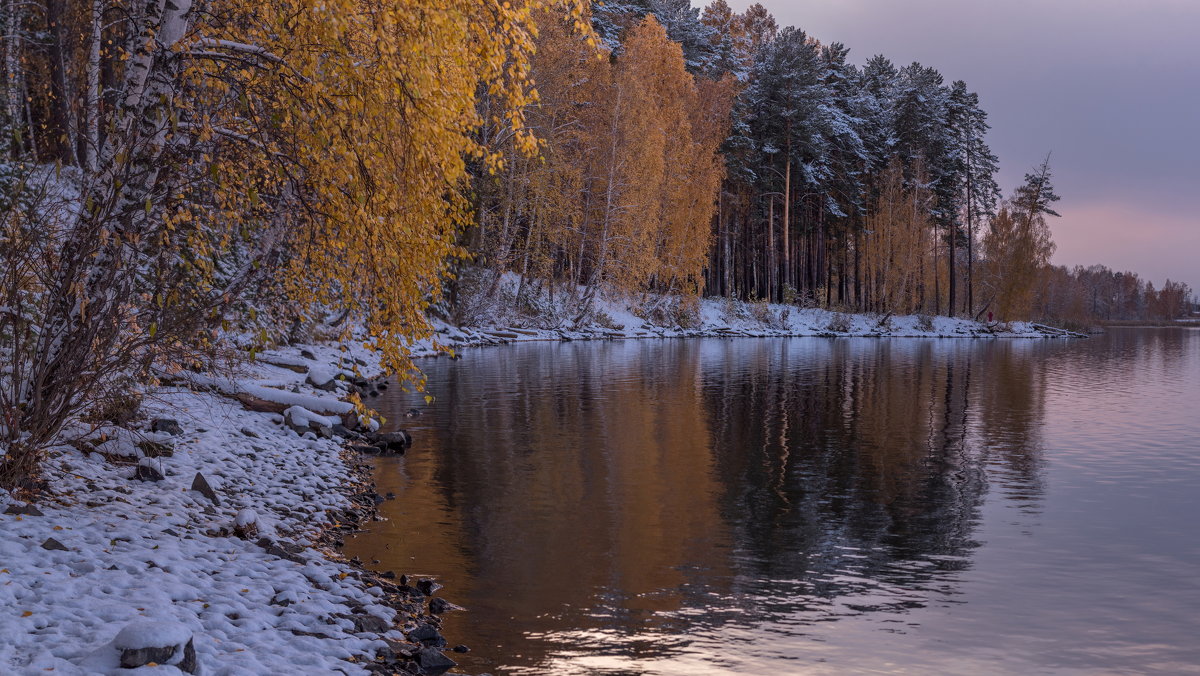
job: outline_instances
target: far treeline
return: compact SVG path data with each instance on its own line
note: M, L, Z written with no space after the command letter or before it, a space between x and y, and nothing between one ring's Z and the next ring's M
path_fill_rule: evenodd
M540 156L523 159L505 145L503 129L486 128L483 135L513 159L496 175L476 174L478 221L465 240L475 260L491 269L558 283L565 294L583 293L575 319L584 319L597 286L660 294L695 293L859 311L1034 318L1083 326L1100 319L1173 319L1188 311L1188 288L1170 281L1160 292L1131 273L1114 274L1096 268L1065 270L1049 265L1054 246L1045 217L1057 215L1048 156L1005 200L995 180L998 161L986 143L987 115L964 81L947 84L935 69L916 63L900 68L881 55L855 67L842 43L824 43L794 27L780 28L767 10L757 3L738 15L722 0L699 10L687 0L628 0L593 5L592 25L604 44L600 61L587 38L552 20L542 21L531 72L540 96L523 119L542 143ZM542 285L522 286L515 301L520 308L532 303L521 295L546 293Z
M685 0L516 0L0 0L0 484L28 475L65 425L90 410L118 404L151 380L205 367L235 347L239 353L324 332L364 329L393 373L412 372L405 344L431 334L430 312L461 318L487 298L537 316L570 307L560 322L588 322L598 292L623 291L669 322L694 322L693 299L700 293L861 311L1090 320L1179 316L1190 291L1171 282L1159 292L1129 274L1052 268L1047 216L1054 216L1049 162L1039 165L1007 200L994 181L997 160L986 145L987 117L969 88L919 64L897 68L881 56L854 67L845 48L778 25L761 5L738 15L720 0L700 12ZM500 274L520 273L516 292Z

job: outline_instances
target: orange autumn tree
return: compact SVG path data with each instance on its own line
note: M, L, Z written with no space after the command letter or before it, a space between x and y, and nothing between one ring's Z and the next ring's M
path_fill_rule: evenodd
M596 201L592 270L583 307L586 311L600 282L625 291L699 292L708 249L717 188L724 175L724 162L716 151L729 125L730 88L702 102L696 80L686 71L681 46L670 40L662 26L650 15L627 33L622 52L616 60L604 107L604 117L593 131L602 141L592 173Z
M734 87L731 79L716 81L694 78L685 68L682 50L651 15L628 30L616 59L562 22L542 21L532 71L539 97L524 110L524 119L542 144L540 156L507 162L503 171L477 182L481 200L477 235L470 239L478 261L492 265L493 271L514 270L523 274L515 304L522 306L531 283L540 290L544 281L565 283L577 323L585 319L599 290L695 294L701 291L717 191L726 169L718 148L728 132ZM506 151L514 144L506 129L490 132ZM488 289L494 293L499 281L494 275Z
M504 169L504 155L482 144L476 133L484 123L501 119L510 131L512 152L533 155L538 145L524 122L524 112L536 97L529 75L538 11L552 11L585 35L590 33L582 0L536 0L498 3L484 0L268 0L226 10L198 32L190 80L200 93L194 133L237 141L238 151L211 158L213 174L224 176L227 190L216 190L215 200L222 218L240 218L285 243L276 286L300 317L347 313L364 323L390 371L411 371L405 345L431 334L425 310L438 299L452 259L459 254L455 235L474 220L467 184L471 164L489 172ZM479 106L481 91L498 104L486 112Z

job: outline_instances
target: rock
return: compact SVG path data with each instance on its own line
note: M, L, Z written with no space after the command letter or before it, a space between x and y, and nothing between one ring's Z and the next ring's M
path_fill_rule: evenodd
M309 350L304 349L300 351L300 356L306 359L315 360L316 358L315 354Z
M433 648L426 648L421 650L418 654L417 662L425 674L432 676L440 676L458 664L446 656L438 650Z
M408 632L407 636L410 641L419 642L426 646L445 646L446 642L437 629L432 624L423 624Z
M161 471L150 463L146 457L139 464L136 469L133 479L144 481L160 481L165 478Z
M53 538L48 538L42 543L41 547L46 550L53 551L70 551L69 548L64 545L60 542Z
M442 598L432 598L429 603L429 613L437 615L442 614L452 608L452 604Z
M39 516L44 516L44 514L35 506L31 504L19 505L14 504L8 506L3 514L10 515Z
M172 446L167 444L147 440L136 443L136 445L142 452L145 457L153 458L164 457L172 457L174 450Z
M316 430L320 432L322 436L332 437L331 425L326 417L318 415L300 406L291 406L283 412L285 424L301 436L308 432Z
M176 420L167 418L157 418L152 421L151 428L154 432L166 433L175 436L182 434L183 430L180 424Z
M469 647L463 644L455 645L452 650L457 653L466 653L470 651Z
M352 440L363 440L364 436L348 428L344 424L337 423L332 426L331 431L336 436Z
M412 443L412 438L406 431L400 430L395 431L395 432L380 434L373 438L372 443L383 451L389 453L402 453L410 447Z
M200 493L215 505L219 506L221 504L217 495L204 476L198 472L195 476L191 486L191 490L196 491Z
M426 596L431 596L438 590L444 587L432 579L428 578L423 578L418 580L415 586L420 592Z
M331 392L337 390L336 382L330 374L321 369L310 368L306 376L306 383L321 391Z
M235 517L235 522L233 532L237 537L248 540L257 536L258 530L257 515L253 510L247 509L241 509Z
M356 451L365 455L378 455L382 452L381 448L375 445L355 444L347 444L346 449Z
M304 549L297 545L274 541L267 537L263 537L258 539L256 544L271 555L298 563L304 563L305 559L299 554Z
M195 674L199 670L191 630L181 623L163 619L140 619L129 623L119 632L113 642L114 647L121 652L120 659L121 667L131 669L149 665L150 663L173 666L185 673Z
M355 633L373 633L377 634L385 632L391 628L390 623L374 615L364 613L348 617L354 622Z
M413 418L421 416L421 410L413 408L406 412L406 417Z
M418 649L411 645L390 639L383 639L385 646L379 649L377 653L385 659L394 659L400 657L410 658L417 653Z

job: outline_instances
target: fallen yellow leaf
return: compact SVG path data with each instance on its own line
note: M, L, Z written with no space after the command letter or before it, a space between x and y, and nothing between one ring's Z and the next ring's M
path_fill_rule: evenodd
M32 615L33 614L32 611L25 611L22 613L22 617L28 617Z

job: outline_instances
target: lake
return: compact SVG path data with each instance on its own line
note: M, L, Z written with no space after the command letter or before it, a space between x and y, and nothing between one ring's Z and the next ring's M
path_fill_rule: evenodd
M380 507L386 520L348 542L345 550L384 570L437 577L448 586L439 594L469 610L447 614L444 634L472 652L452 655L464 673L546 674L1105 673L1200 673L1200 329L1120 329L1087 340L853 339L673 339L527 344L466 350L463 359L422 361L433 403L392 390L380 405L392 423L410 430L416 441L406 457L377 460L378 491L398 495ZM402 417L414 405L424 408L420 418Z

